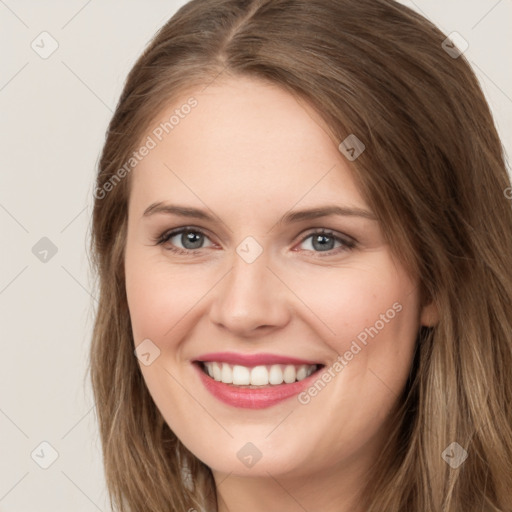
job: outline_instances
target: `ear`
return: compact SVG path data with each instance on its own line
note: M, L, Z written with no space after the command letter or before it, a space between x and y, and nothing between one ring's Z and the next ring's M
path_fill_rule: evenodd
M421 308L420 318L420 322L422 326L432 327L436 325L439 320L439 316L437 307L433 301Z

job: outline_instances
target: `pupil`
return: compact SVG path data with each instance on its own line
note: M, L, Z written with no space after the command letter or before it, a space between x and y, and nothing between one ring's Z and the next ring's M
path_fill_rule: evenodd
M313 242L313 247L321 251L331 250L334 247L331 247L332 243L335 242L333 238L327 235L321 235L321 234L314 237ZM325 239L330 239L331 243L329 244L330 243L325 244ZM317 243L321 244L317 246L316 243Z
M190 249L196 249L200 247L202 241L201 237L203 236L201 234L194 232L187 232L182 234L182 243L185 248ZM188 246L186 245L190 243L193 246Z
M182 234L182 244L188 249L198 249L201 245L202 239L202 235L198 233L190 231ZM313 240L313 247L317 250L322 251L326 251L331 250L334 240L330 235L324 235L320 234L315 236ZM191 244L191 246L187 246L187 244Z

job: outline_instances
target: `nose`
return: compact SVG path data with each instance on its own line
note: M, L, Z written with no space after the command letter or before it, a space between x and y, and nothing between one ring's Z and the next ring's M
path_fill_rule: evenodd
M214 294L213 301L210 308L210 320L219 327L238 337L251 338L284 327L290 320L289 290L272 267L271 269L264 251L254 262L248 263L235 252L233 256L233 264L231 269L225 277L213 290Z

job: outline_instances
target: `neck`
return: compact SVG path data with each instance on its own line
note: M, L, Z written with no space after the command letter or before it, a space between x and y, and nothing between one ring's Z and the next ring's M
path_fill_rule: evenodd
M369 482L373 481L372 473L380 468L376 464L380 457L397 450L397 443L394 431L399 415L392 413L384 423L379 433L368 440L366 444L338 463L327 467L304 468L299 472L294 470L286 473L274 474L270 471L265 471L254 477L235 475L231 472L225 473L212 470L216 488L217 502L217 512L300 512L321 510L323 512L365 512L363 499ZM332 447L335 452L342 447Z
M284 510L288 512L299 512L320 510L324 512L361 512L359 496L367 476L367 468L362 466L358 460L358 467L354 464L328 468L322 472L299 476L266 474L268 476L249 477L213 472L217 490L218 512L238 512L242 510L246 512L280 512Z

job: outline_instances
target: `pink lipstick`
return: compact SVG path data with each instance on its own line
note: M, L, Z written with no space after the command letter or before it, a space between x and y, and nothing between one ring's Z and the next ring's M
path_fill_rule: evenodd
M297 395L307 388L317 376L324 365L314 361L266 353L262 354L245 354L225 352L203 354L195 360L193 364L205 388L216 398L226 404L239 408L260 409L276 405L282 401Z

